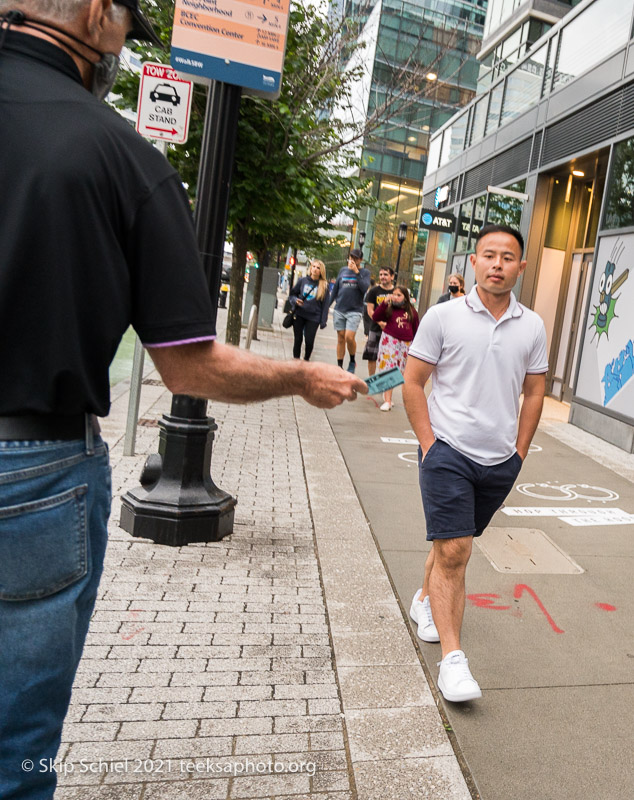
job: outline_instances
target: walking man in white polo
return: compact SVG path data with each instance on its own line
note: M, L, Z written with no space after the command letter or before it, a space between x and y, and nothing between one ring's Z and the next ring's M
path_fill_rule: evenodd
M482 697L459 642L465 605L465 575L474 537L481 535L513 486L528 450L542 411L547 368L546 333L540 316L518 303L511 291L527 264L522 258L524 244L520 232L503 225L483 226L470 259L477 283L468 295L450 303L432 306L422 319L411 347L405 373L404 400L408 415L419 442L419 476L428 539L433 545L426 560L423 587L415 593L409 615L418 623L418 636L425 642L440 642L442 650L438 686L446 700L459 702ZM423 388L432 376L432 390L428 401ZM524 398L518 424L519 398L523 391Z

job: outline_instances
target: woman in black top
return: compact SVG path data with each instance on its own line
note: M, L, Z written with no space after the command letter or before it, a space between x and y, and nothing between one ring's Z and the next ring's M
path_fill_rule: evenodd
M327 323L329 306L329 295L324 262L318 260L311 260L308 275L300 280L290 291L289 298L292 308L295 312L295 318L293 323L294 335L293 357L299 359L301 353L302 339L305 343L305 360L310 360L316 334L318 327L325 328Z

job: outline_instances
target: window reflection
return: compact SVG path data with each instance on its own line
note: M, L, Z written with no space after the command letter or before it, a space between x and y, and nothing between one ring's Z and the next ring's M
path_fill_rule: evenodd
M498 127L500 116L504 86L504 82L500 82L490 93L490 101L487 116L485 135L493 131Z
M615 229L634 225L634 137L615 145L612 168L606 201L604 228Z
M618 0L597 0L563 28L560 37L559 49L553 85L553 90L574 79L628 41L630 32L631 4Z
M487 218L487 223L507 225L517 229L520 229L521 218L524 202L520 199L497 194L490 194ZM526 181L522 180L504 187L509 190L521 192L525 192Z
M501 125L509 121L522 113L537 102L540 98L543 81L547 51L547 44L535 52L530 58L525 60L520 67L508 75L501 120Z
M476 144L484 135L486 124L487 115L488 95L485 95L475 106L470 144Z

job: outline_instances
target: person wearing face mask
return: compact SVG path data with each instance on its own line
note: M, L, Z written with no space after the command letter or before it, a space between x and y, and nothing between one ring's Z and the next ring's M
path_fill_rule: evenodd
M318 407L329 407L368 391L363 381L333 366L300 362L277 362L216 342L215 316L187 198L179 176L157 149L142 139L120 115L100 101L109 91L126 36L159 43L135 0L0 0L0 184L3 193L0 217L0 374L3 380L0 395L0 797L4 800L50 800L55 792L56 770L41 767L55 762L76 671L86 637L104 561L111 496L107 446L99 434L98 417L108 415L110 401L108 369L124 332L132 323L171 393L230 402L247 402L296 393Z
M437 304L449 301L450 300L465 296L464 285L465 287L464 277L459 273L453 273L448 280L448 291L439 297Z
M411 302L408 289L403 286L397 286L393 291L376 309L373 314L373 318L382 328L377 357L377 369L379 373L396 367L403 371L406 364L409 347L416 333L419 323L418 313ZM393 389L384 391L384 401L379 409L384 412L391 411Z

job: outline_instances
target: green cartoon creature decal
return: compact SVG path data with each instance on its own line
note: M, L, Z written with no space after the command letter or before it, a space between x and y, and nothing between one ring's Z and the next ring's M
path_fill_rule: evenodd
M618 238L599 282L599 303L594 307L593 318L589 329L594 328L595 332L599 339L603 333L609 338L608 333L611 321L616 317L615 308L619 295L614 295L629 277L629 268L623 272L615 280L616 263L623 254L625 246Z

